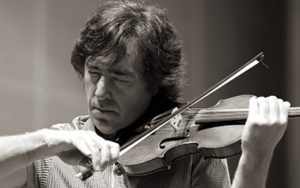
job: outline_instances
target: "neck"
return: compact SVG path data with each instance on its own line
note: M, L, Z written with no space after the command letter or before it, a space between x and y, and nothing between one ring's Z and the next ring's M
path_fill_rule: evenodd
M116 133L110 134L105 134L103 133L99 130L98 129L96 126L94 126L96 134L103 138L107 140L114 141L116 140Z

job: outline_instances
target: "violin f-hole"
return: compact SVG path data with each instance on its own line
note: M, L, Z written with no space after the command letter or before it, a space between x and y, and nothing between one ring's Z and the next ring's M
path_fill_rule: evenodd
M160 149L164 149L165 147L164 143L165 144L167 142L179 140L182 140L188 138L190 135L190 131L188 128L186 131L185 129L184 135L178 136L167 138L162 140L159 145Z

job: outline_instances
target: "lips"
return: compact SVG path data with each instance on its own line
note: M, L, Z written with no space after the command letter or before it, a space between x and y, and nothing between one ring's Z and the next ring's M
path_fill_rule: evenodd
M117 113L113 110L107 109L101 108L103 109L98 108L94 108L91 110L96 112L103 113Z
M112 113L113 114L117 114L117 111L111 107L101 107L93 105L92 104L92 108L91 109L93 113L100 115L108 114Z
M118 111L118 109L116 103L112 100L107 99L105 100L98 100L95 98L94 97L91 101L91 103L90 108L93 115L99 118L103 118L105 116L114 116L119 114Z
M92 111L92 113L95 119L96 118L98 120L100 120L111 121L111 120L116 118L117 114L115 111L105 111L97 109L94 108Z

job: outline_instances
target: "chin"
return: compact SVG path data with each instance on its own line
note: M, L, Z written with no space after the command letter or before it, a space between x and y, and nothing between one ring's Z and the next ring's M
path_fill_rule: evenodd
M114 134L118 131L117 130L113 129L113 125L110 124L112 123L108 123L110 122L104 119L94 119L93 123L101 133L106 134Z

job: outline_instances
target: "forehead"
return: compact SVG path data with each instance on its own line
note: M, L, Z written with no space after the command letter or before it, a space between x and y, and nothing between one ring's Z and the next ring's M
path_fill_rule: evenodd
M139 73L141 69L142 58L141 57L138 52L138 50L137 46L135 42L130 42L126 47L126 53L121 57L117 59L116 56L118 55L110 54L100 55L90 58L87 59L86 63L88 67L97 68L97 69L106 70L114 70L132 72Z

